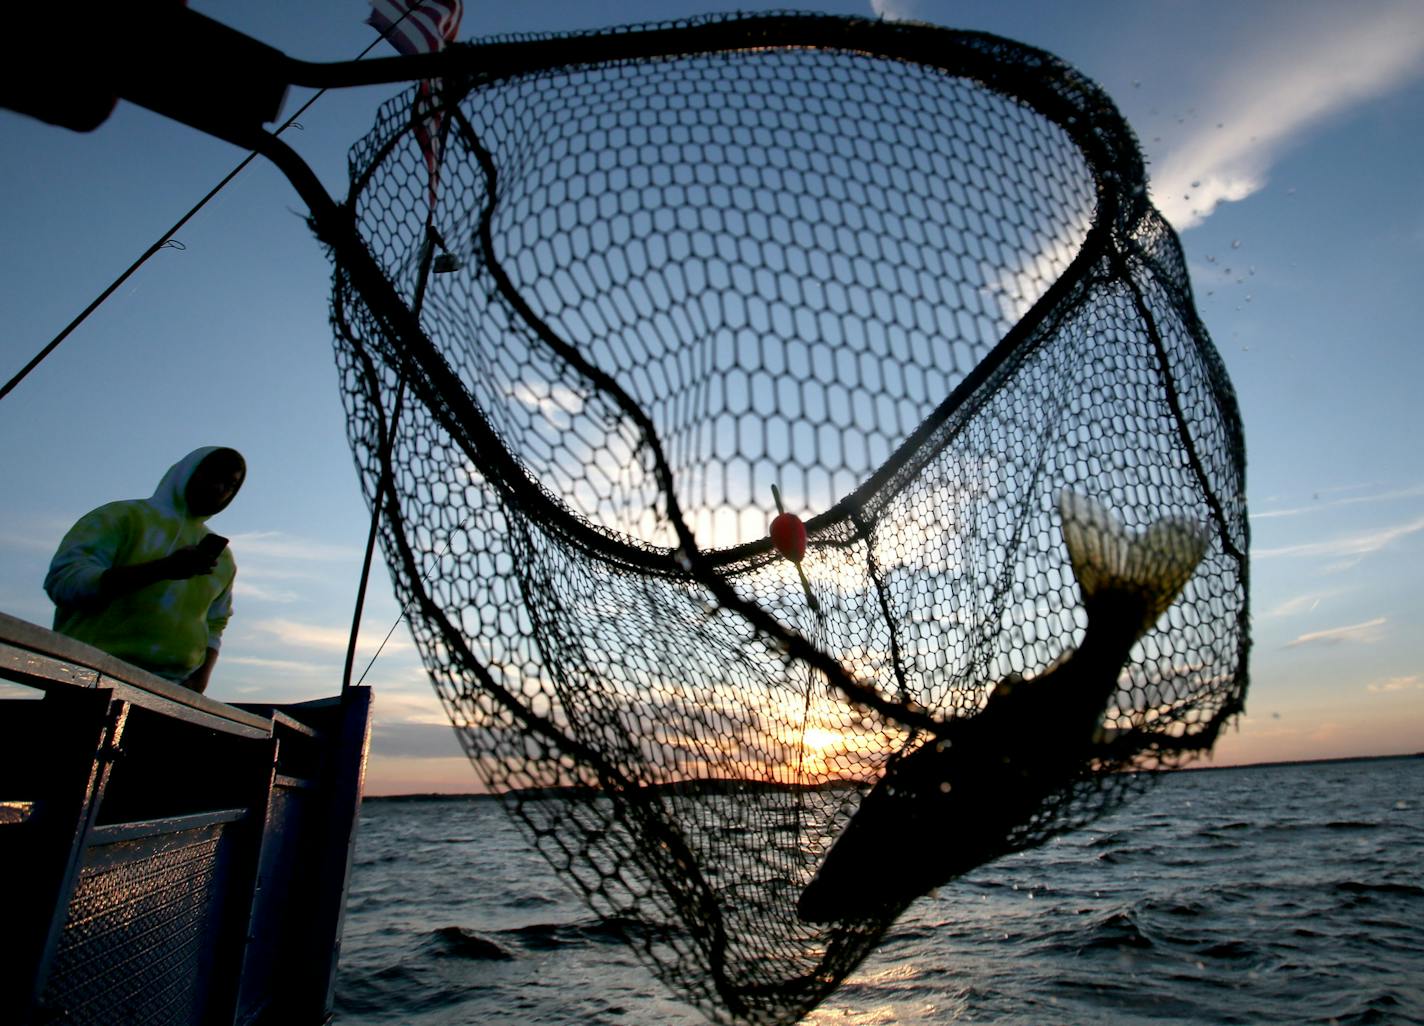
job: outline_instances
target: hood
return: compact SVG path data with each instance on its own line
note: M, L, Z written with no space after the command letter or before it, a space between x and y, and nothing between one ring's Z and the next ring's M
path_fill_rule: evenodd
M196 469L208 455L229 447L219 446L205 446L193 450L168 469L149 501L160 508L182 517L189 517L185 494L188 483ZM205 516L194 518L200 521L207 520Z

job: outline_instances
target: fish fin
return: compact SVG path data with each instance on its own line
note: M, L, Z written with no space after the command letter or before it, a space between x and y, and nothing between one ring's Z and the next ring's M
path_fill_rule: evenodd
M1125 592L1141 600L1144 607L1140 632L1147 632L1178 596L1207 552L1209 537L1203 524L1179 516L1158 520L1142 532L1131 532L1122 521L1103 505L1068 488L1059 496L1064 536L1074 573L1086 604L1108 592Z

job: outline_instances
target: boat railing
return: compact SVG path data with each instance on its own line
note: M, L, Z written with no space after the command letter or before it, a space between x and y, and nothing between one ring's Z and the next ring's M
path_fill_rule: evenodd
M8 958L0 961L0 983L22 1023L307 1024L330 1019L340 933L369 734L370 690L352 687L339 697L284 705L228 704L188 690L89 646L0 613L0 679L10 684L0 702L0 851L13 891L7 912Z

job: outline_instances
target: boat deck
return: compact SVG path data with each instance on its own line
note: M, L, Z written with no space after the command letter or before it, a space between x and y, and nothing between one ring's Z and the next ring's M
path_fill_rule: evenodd
M0 855L12 893L7 905L7 958L0 961L0 993L19 996L20 1023L315 1025L329 1020L346 893L369 737L371 690L353 687L340 697L286 705L230 705L187 690L88 646L0 613L0 679L22 687L0 701Z

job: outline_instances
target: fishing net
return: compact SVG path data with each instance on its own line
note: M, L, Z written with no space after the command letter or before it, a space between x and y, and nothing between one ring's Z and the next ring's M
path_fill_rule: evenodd
M393 99L352 155L349 212L388 286L420 317L404 316L338 250L333 319L352 442L368 498L382 510L381 544L426 666L479 778L506 798L542 853L680 994L719 1021L794 1022L861 961L913 896L817 924L798 916L797 899L871 787L900 759L981 711L1001 681L1039 678L1083 640L1086 619L1065 545L1060 500L1066 490L1101 503L1131 532L1170 517L1203 525L1210 544L1179 598L1130 650L1087 756L1009 829L976 840L986 858L1029 847L1096 816L1210 744L1242 703L1248 642L1243 447L1233 391L1193 307L1180 246L1146 196L1143 166L1130 133L1100 89L1049 55L994 37L899 23L778 15L457 46L432 107L412 94ZM773 486L808 528L804 589L795 566L768 541Z

